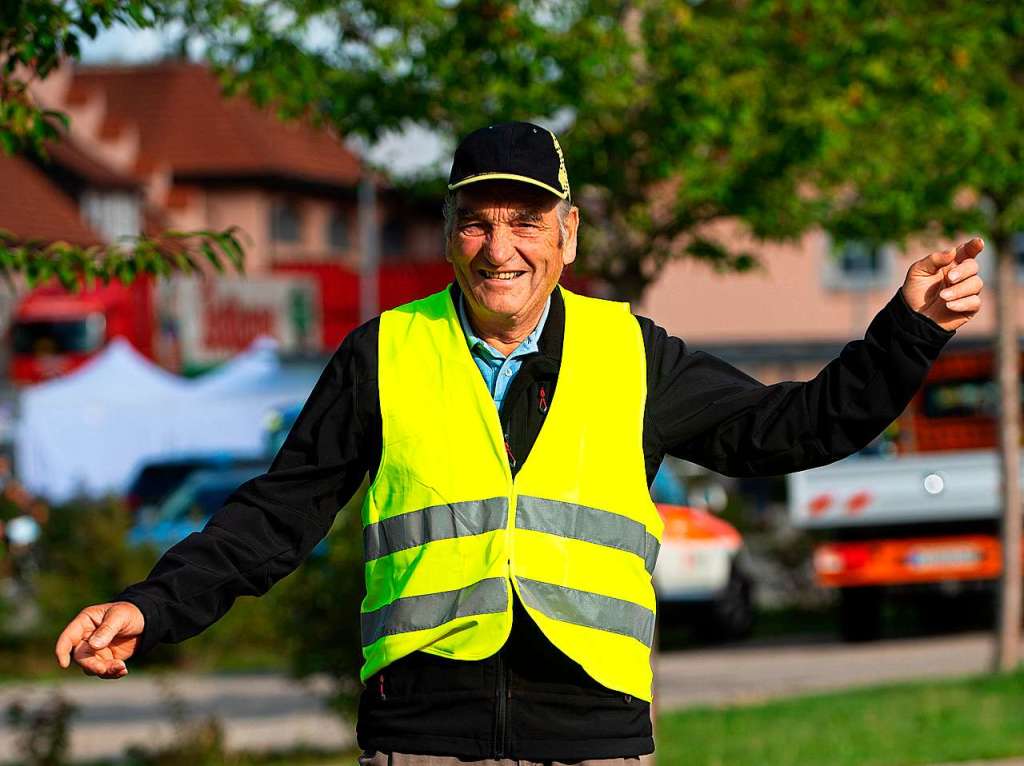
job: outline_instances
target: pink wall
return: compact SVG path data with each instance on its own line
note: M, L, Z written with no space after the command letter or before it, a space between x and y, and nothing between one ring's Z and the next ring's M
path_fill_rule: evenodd
M759 256L764 269L740 274L718 274L706 265L689 259L670 264L633 310L646 315L689 343L840 341L860 338L874 314L896 293L912 261L949 244L936 241L913 244L908 254L894 259L885 288L861 292L827 289L823 283L829 239L820 231L806 234L796 245L760 244L744 237L738 227L723 223L713 228L716 233ZM994 325L993 254L989 248L979 257L986 286L982 311L961 331L966 335L991 335ZM1018 316L1024 328L1024 289L1018 288Z

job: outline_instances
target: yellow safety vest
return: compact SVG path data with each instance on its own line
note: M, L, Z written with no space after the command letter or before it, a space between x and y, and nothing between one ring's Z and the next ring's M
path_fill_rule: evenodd
M651 699L650 649L654 635L655 599L651 578L664 527L647 488L642 436L646 389L646 360L639 326L626 305L579 296L560 287L565 303L565 331L558 385L534 447L513 481L497 410L471 354L448 290L383 313L380 320L378 380L383 429L382 461L363 505L366 593L361 607L362 681L390 663L417 650L453 659L478 660L494 654L508 638L512 620L511 586L547 638L603 686L647 700Z

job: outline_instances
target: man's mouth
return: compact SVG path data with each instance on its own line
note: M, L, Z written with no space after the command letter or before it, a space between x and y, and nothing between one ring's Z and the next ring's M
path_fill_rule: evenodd
M479 269L478 272L483 278L491 280L510 281L524 274L524 271L491 271L483 269Z

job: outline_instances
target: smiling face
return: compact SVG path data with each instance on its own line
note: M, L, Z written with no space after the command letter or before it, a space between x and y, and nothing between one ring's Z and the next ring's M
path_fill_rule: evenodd
M566 218L566 237L561 241L558 217L558 198L542 189L521 182L487 181L474 184L457 192L453 226L446 248L446 257L452 265L475 326L497 326L514 335L525 329L524 335L533 329L539 319L547 298L555 288L563 268L575 259L578 211L573 207Z

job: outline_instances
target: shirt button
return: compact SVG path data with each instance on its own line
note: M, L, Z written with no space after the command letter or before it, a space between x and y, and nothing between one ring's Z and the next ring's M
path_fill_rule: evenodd
M511 375L511 371L507 369L504 372L505 377L506 376L510 376Z

